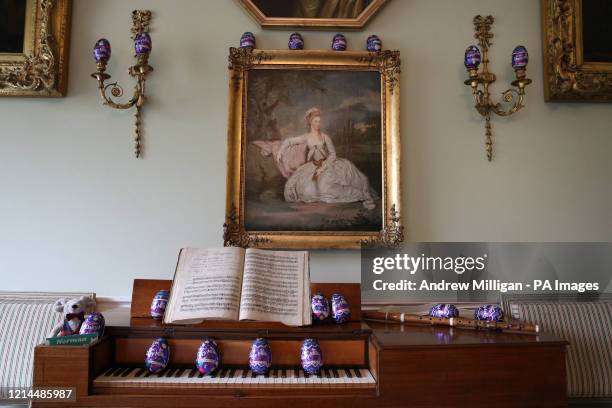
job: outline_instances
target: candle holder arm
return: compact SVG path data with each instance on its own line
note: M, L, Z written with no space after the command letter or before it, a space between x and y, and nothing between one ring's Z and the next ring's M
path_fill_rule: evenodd
M497 115L506 117L513 114L524 107L524 102L525 94L524 89L518 89L510 88L502 93L502 101L495 104L491 104L491 110Z

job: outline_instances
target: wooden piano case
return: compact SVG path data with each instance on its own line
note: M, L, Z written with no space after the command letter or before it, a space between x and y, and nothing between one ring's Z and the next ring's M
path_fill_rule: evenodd
M327 324L295 328L276 323L211 321L189 326L163 325L147 316L150 300L157 290L169 288L170 281L136 280L134 284L131 327L108 327L106 335L97 343L84 347L56 346L38 346L35 351L34 387L76 387L77 401L72 403L33 401L33 407L69 406L88 407L248 407L288 406L292 408L305 407L529 407L566 407L564 341L545 335L538 336L455 330L448 328L376 323L367 324L360 321L360 290L357 284L313 284L312 291L319 290L329 297L334 290L344 293L352 307L353 320L343 325ZM268 339L272 349L274 371L279 379L245 378L211 381L203 385L196 379L187 380L187 373L193 369L196 351L203 337L213 337L221 348L223 372L233 374L247 371L248 351L254 338L263 337ZM277 374L299 368L299 349L303 338L316 337L321 345L327 373L362 374L361 378L315 378L312 383L287 384ZM165 337L171 346L169 377L155 378L153 382L122 382L121 375L112 378L124 368L132 376L143 364L145 350L155 337Z

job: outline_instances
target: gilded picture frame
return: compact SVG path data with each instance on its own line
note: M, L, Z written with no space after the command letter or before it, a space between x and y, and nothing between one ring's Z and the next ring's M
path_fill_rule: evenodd
M226 210L223 239L225 246L272 248L359 248L363 245L378 246L394 246L403 241L404 229L401 221L400 154L400 51L384 51L377 53L348 51L344 52L328 51L266 50L242 48L230 48L229 63L229 101ZM247 141L247 122L249 122L248 95L249 83L263 76L272 75L281 84L283 75L291 75L295 78L312 76L313 71L315 77L326 79L326 75L335 77L345 75L348 81L353 76L375 77L379 91L376 103L380 112L379 123L369 125L377 129L377 140L368 139L372 145L380 144L380 166L370 171L369 175L380 174L381 181L372 179L372 185L378 184L380 188L375 211L379 211L381 224L372 224L376 230L368 229L364 231L329 229L306 230L252 229L247 225L254 216L245 213L248 206L245 180L252 176L252 167L247 171L248 158L246 154L253 144ZM348 159L338 159L347 166L353 168ZM328 99L334 97L330 89L325 95ZM276 202L283 202L282 193ZM321 208L326 209L325 204L316 204ZM352 207L356 209L357 203L349 203ZM250 112L253 121L256 112ZM350 87L339 84L342 89ZM265 207L261 214L266 215ZM376 163L377 157L371 156ZM266 95L273 91L267 90Z
M65 96L67 91L70 29L72 0L24 0L26 4L25 17L25 26L23 42L23 52L8 52L0 53L0 96L57 97Z
M324 16L311 17L307 10L305 14L310 17L299 17L295 15L270 15L257 3L262 0L238 0L243 7L260 26L265 29L286 29L291 28L320 30L337 29L342 29L355 30L362 29L389 0L369 0L365 2L362 10L357 15L348 17L346 9L341 3L336 6L338 10L331 13L336 16L330 17L326 12ZM323 1L326 7L335 2L323 0ZM283 5L289 3L289 0L282 0ZM351 1L351 6L354 6L355 1ZM335 0L336 2L349 0Z
M542 19L544 66L544 92L546 101L605 102L612 102L612 63L585 58L585 45L590 46L586 41L584 34L585 22L583 12L583 0L542 0Z

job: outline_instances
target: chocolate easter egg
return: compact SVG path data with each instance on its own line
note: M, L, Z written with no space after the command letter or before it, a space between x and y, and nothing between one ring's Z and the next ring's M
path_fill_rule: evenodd
M345 51L347 48L347 42L346 37L342 34L336 34L333 38L331 48L336 51Z
M256 48L256 40L254 34L251 32L247 32L243 33L240 39L240 48Z
M79 334L88 334L97 333L98 337L102 337L104 332L105 326L105 320L102 314L97 312L92 313L87 315L84 320L79 330Z
M151 316L155 319L162 319L164 315L165 311L169 298L169 290L159 290L155 295L152 301L150 309Z
M478 69L481 62L481 54L479 49L476 46L472 45L466 49L464 57L464 65L468 70L473 69Z
M512 67L516 70L525 69L528 63L529 58L528 57L528 52L525 46L520 45L515 47L512 53L512 57L511 61Z
M474 313L474 317L476 320L493 321L499 322L503 320L504 315L503 311L500 306L496 305L485 305L477 308Z
M291 34L289 40L288 44L288 48L291 50L302 50L304 47L304 41L300 33L296 32Z
M151 38L149 34L145 32L141 32L136 35L134 40L134 44L135 50L136 55L140 55L149 54L152 48L152 42Z
M145 367L152 373L157 373L162 370L166 367L169 361L170 355L170 351L169 346L167 342L164 338L158 338L153 341L149 347L146 352L145 359Z
M98 40L95 44L93 49L93 53L94 59L98 62L102 61L106 62L110 59L111 55L111 47L110 42L106 39L103 38Z
M270 347L266 339L262 338L257 338L253 343L249 355L249 365L252 371L256 374L265 374L269 369L271 365L272 355Z
M202 341L202 342L197 351L196 360L196 367L200 373L206 375L210 374L216 370L220 364L221 358L218 346L216 342L213 339L207 338Z
M429 314L432 317L446 318L457 317L459 316L459 311L454 305L450 304L436 304L430 309Z
M367 38L366 45L366 49L371 52L378 52L382 50L382 42L378 36L376 35L372 35Z
M312 317L315 322L319 321L323 321L329 317L329 303L327 299L320 293L316 293L316 294L312 296L311 303Z
M313 338L306 338L302 344L301 349L301 363L303 368L305 372L310 374L314 374L318 373L323 365L323 359L321 349L319 344L317 340Z
M331 298L332 313L332 317L336 323L343 323L349 320L351 315L350 311L350 307L344 296L338 293L334 293Z

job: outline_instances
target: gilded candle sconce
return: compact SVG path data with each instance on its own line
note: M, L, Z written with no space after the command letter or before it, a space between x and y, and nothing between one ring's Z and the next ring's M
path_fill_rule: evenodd
M488 161L492 161L493 147L490 119L492 113L502 116L510 116L524 107L525 87L533 82L526 77L526 68L528 61L528 51L522 44L514 48L511 57L511 64L515 72L516 78L511 84L514 88L510 88L502 93L502 102L493 102L489 90L490 85L496 80L496 76L488 70L488 52L493 36L490 29L495 19L491 16L483 17L477 14L473 21L476 32L474 36L478 41L479 47L472 45L466 49L464 63L470 77L464 83L472 88L472 93L476 103L475 108L485 119L485 148Z
M149 25L152 13L148 10L135 10L132 14L133 25L131 30L134 43L135 55L137 62L134 66L129 67L128 74L136 79L136 83L133 95L129 101L122 103L113 101L112 97L118 98L123 95L123 88L116 82L106 84L105 82L112 77L104 71L111 56L111 47L109 41L103 38L97 41L93 50L93 55L96 62L96 72L91 75L98 83L98 88L104 105L117 109L128 109L135 106L135 157L140 158L142 153L141 138L142 129L141 110L145 102L145 83L147 75L154 70L147 62L152 48L152 42L149 33ZM109 87L111 96L106 95Z

